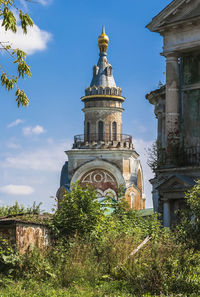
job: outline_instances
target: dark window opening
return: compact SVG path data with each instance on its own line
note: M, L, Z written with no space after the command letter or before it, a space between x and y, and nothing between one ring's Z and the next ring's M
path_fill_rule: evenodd
M98 140L101 141L104 139L104 125L103 121L99 121L98 124Z
M112 137L115 142L117 139L117 124L118 123L114 122L112 124Z
M88 121L87 124L86 135L87 141L90 141L90 124Z

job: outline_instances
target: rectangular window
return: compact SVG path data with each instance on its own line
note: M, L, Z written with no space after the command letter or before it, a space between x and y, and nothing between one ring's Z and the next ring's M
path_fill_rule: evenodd
M182 70L182 84L184 85L188 85L198 83L200 83L200 53L193 53L186 55L181 58Z

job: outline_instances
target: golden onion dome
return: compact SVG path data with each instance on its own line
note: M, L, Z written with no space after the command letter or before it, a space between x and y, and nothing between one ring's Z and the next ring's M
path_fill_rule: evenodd
M105 28L103 25L102 33L98 38L98 44L100 52L106 52L107 50L108 45L109 41L109 39L107 35L105 33Z

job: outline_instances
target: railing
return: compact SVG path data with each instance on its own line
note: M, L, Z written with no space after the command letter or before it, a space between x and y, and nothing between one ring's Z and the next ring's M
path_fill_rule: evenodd
M85 91L85 95L87 96L94 95L110 95L121 96L122 91L121 88L117 87L111 87L113 88L107 87L104 88L100 86L97 87L95 86L92 87L88 87Z
M105 142L110 141L125 142L132 143L132 136L124 134L116 134L112 135L109 133L89 133L91 134L86 134L78 135L74 136L74 143L81 143L90 142L97 141L95 142L101 141Z
M198 146L184 148L180 148L172 151L173 152L168 152L164 149L158 151L158 158L157 167L158 169L164 167L175 167L173 166L181 167L196 166L200 166L200 145L196 145Z

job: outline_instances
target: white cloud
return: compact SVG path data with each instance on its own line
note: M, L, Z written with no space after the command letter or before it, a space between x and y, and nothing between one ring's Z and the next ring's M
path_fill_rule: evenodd
M46 6L51 4L52 2L52 0L37 0L41 5Z
M34 189L32 187L24 185L15 185L11 184L9 185L8 185L0 187L0 192L4 194L17 195L29 195L33 193L34 191Z
M37 135L40 134L45 133L45 131L43 127L39 125L36 126L32 128L32 133Z
M16 119L16 120L10 123L10 125L9 123L7 127L10 128L16 126L17 126L22 123L24 123L24 120L20 119Z
M44 128L42 126L38 125L34 126L36 127L29 127L31 126L25 127L23 129L23 134L26 135L37 135L42 134L46 132Z
M42 30L36 25L34 23L33 27L28 27L28 33L24 34L20 26L21 25L17 25L17 32L15 33L14 34L11 30L5 31L4 27L1 27L2 21L1 19L0 24L1 29L0 32L0 38L1 42L9 42L9 43L12 47L13 48L19 48L26 52L26 53L30 55L33 54L38 51L42 51L46 49L47 47L47 43L51 40L52 36L49 32Z
M67 158L64 152L66 150L70 148L71 146L71 141L69 142L64 142L56 144L51 144L51 146L35 149L34 151L25 151L18 153L14 153L7 157L5 159L0 165L5 168L9 168L25 170L33 170L51 172L60 172L62 168L64 162Z
M16 150L11 153L1 162L0 167L12 172L18 172L21 179L17 179L17 183L22 184L30 183L29 182L30 179L29 174L32 176L31 181L31 185L33 185L32 180L33 177L38 178L40 176L47 179L46 185L44 191L48 197L55 194L53 191L49 192L49 186L53 186L55 181L55 190L59 182L59 176L63 165L67 158L64 151L70 149L72 145L72 141L61 140L61 141L56 143L51 139L46 139L46 145L41 147L29 150ZM148 154L146 149L152 145L153 141L146 141L140 138L138 138L133 140L134 145L135 149L140 155L139 159L141 160L142 165L143 169L144 185L144 190L147 198L146 203L146 208L152 207L152 187L149 181L154 175L151 170L147 164ZM11 182L15 184L15 181L9 181L9 175L4 182L7 183ZM48 180L53 176L55 180L51 180L51 182ZM28 177L26 176L26 172L28 172ZM22 170L23 172L17 171ZM21 178L24 177L24 180Z
M38 3L44 6L50 5L51 4L53 0L36 0L32 2L37 3ZM27 8L27 4L26 0L20 0L20 1L25 8Z

